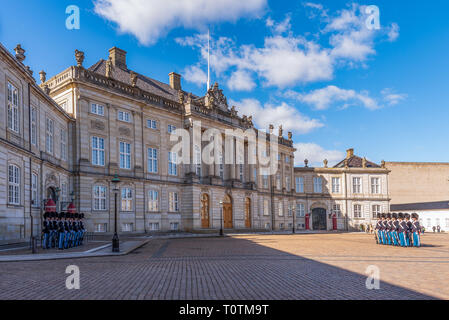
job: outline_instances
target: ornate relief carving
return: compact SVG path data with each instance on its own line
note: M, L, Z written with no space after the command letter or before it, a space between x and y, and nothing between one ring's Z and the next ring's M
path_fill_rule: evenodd
M106 62L106 65L105 76L109 78L113 77L112 76L112 60L110 56Z
M132 87L136 87L137 81L137 74L135 72L131 71L130 75L130 79Z
M105 129L105 125L102 121L98 120L92 120L91 123L91 128L94 129L103 131Z
M119 127L118 130L120 135L125 136L130 136L131 134L131 130L129 128L123 127Z
M216 82L213 87L209 89L205 97L205 106L210 109L214 109L215 108L220 109L224 111L228 111L229 110L227 102L227 98L224 95L221 89L220 90L217 82Z
M84 59L84 52L77 50L75 50L75 58L77 62L77 66L79 67L83 67L82 66Z
M23 62L25 59L26 58L24 54L25 52L25 51L21 46L19 43L14 50L15 51L15 55L16 59L20 62Z

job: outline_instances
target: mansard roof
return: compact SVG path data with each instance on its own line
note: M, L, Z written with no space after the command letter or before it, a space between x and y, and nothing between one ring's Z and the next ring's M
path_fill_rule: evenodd
M334 168L344 168L345 166L345 162L347 159L347 166L350 168L364 168L363 163L364 159L358 156L354 155L345 159L344 159L334 166ZM366 160L366 168L381 168L381 166L373 162Z

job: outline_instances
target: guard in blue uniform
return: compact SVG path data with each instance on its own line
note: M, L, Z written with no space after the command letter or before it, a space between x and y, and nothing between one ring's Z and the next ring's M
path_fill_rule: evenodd
M381 245L382 244L383 244L382 240L382 236L381 231L382 227L381 216L379 212L377 215L377 218L378 220L375 227L375 231L377 235L376 240L377 240L377 244Z
M406 237L407 235L407 225L405 220L404 219L404 215L401 211L398 215L399 225L398 234L399 232L400 246L402 247L406 247L407 245Z
M58 246L59 250L63 250L64 248L64 243L66 235L64 224L65 216L64 212L59 214L58 227Z
M392 229L391 213L387 213L386 215L386 219L385 226L386 226L385 230L386 234L387 242L388 245L392 245L393 244L392 237L391 233Z
M45 212L43 216L44 218L44 220L42 224L43 228L42 229L43 241L42 245L43 249L47 249L49 248L50 234L50 226L49 213Z
M399 244L399 237L398 235L399 223L397 219L398 217L397 213L392 213L392 231L391 231L393 243L394 246L398 246Z
M405 221L407 226L406 231L406 236L407 246L410 247L412 246L412 241L413 243L412 236L412 223L410 220L411 215L407 213L403 216L405 216Z
M421 245L421 241L420 237L421 227L419 221L419 215L416 213L412 213L411 218L412 216L412 227L413 245L415 247L420 247Z
M387 224L386 226L386 216L385 214L381 214L381 227L382 243L383 245L387 245L388 244L387 240L386 231Z

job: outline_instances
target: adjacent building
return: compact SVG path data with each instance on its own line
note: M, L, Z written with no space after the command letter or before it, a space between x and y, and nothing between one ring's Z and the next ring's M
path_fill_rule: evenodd
M272 138L279 144L276 174L265 174L261 163L248 164L249 153L256 152L245 139L240 159L233 153L233 165L222 161L228 154L227 149L217 153L219 161L213 164L206 164L201 153L209 142L194 139L196 134L203 136L212 130L215 136L225 138L226 130L252 132L258 137L263 133L254 126L251 115L238 115L238 107L228 105L227 99L217 83L201 96L182 90L180 75L172 72L164 83L135 72L128 67L125 51L115 47L109 50L108 58L100 60L90 67L83 67L84 53L77 50L75 56L76 63L48 80L44 71L39 72L41 83L37 85L30 70L24 65L24 50L18 46L14 57L1 45L0 53L0 142L0 240L9 241L27 238L33 233L39 236L44 200L51 198L57 201L60 210L73 201L79 211L85 213L87 229L92 232L111 232L114 228L114 198L118 196L118 231L125 232L185 231L231 229L274 230L303 229L326 230L350 230L370 222L377 212L387 212L389 203L388 169L354 155L353 149L348 150L347 158L330 169L325 160L322 168L296 167L292 133L285 137L281 126L275 136L273 125L268 128ZM177 142L169 138L178 127L190 132L190 164L178 164L177 159L181 155L171 150ZM115 186L111 181L116 174L121 182ZM200 122L202 128L197 132L194 125ZM236 137L232 144L238 146Z

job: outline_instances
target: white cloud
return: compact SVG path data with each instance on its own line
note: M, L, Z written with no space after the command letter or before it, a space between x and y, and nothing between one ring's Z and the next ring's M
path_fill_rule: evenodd
M332 85L331 85L321 89L317 89L305 94L293 91L289 91L284 95L287 97L293 98L312 106L318 110L324 110L336 104L340 104L341 109L354 105L361 105L368 109L373 110L381 108L376 99L370 97L368 93L364 91L360 92L353 90L342 89Z
M231 90L236 91L251 91L256 85L249 73L245 71L239 70L232 74L227 83L227 85Z
M392 42L396 41L399 36L399 31L400 29L398 24L393 22L389 30L388 35L388 39L391 43Z
M188 81L194 83L199 86L204 84L206 88L207 79L207 75L200 67L196 66L190 66L184 70L184 78Z
M272 124L277 128L281 124L286 132L290 131L294 133L303 134L308 133L316 129L325 126L318 120L312 119L300 113L298 110L284 102L278 105L268 103L262 106L258 100L254 99L244 99L241 101L230 101L231 105L235 105L240 115L253 115L253 120L259 129L268 129L269 125Z
M266 21L266 26L270 28L271 28L272 31L277 34L281 34L290 31L291 27L291 16L289 15L287 15L285 19L281 22L280 23L276 23L273 19L269 18Z
M394 93L391 89L387 88L381 91L384 100L388 105L392 106L396 105L407 98L407 96L406 94L402 94Z
M328 161L328 165L332 166L336 164L344 158L344 153L340 151L336 150L327 150L320 146L314 143L297 143L293 145L297 150L295 153L295 165L300 166L304 166L304 161L306 158L309 162L309 166L323 166L323 162L326 158Z
M172 29L177 27L192 28L196 29L202 28L209 23L226 22L234 22L243 17L257 17L265 8L267 4L267 0L216 0L212 1L208 0L167 0L163 1L157 0L94 0L95 12L106 19L111 21L117 24L120 32L133 34L143 44L148 45L153 44L160 38L165 35Z

